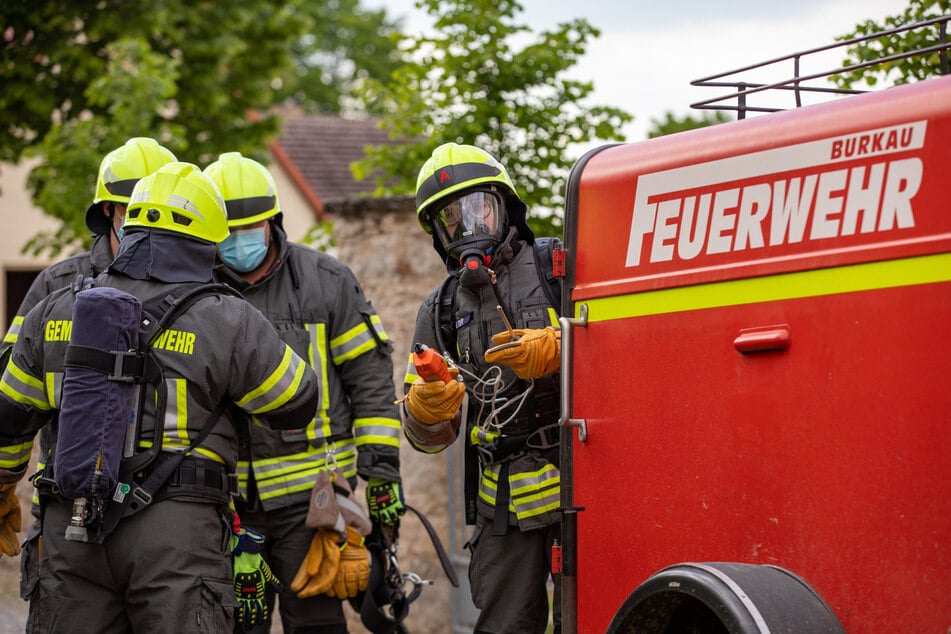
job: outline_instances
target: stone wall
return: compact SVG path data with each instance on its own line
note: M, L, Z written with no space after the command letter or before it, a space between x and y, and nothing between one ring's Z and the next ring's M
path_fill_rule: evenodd
M444 278L445 272L433 247L431 237L421 229L416 219L414 202L411 197L330 203L325 207L334 217L334 235L337 257L351 268L377 311L394 345L394 378L397 394L402 394L402 383L409 357L416 315L420 303ZM401 523L399 559L401 569L434 581L411 606L406 625L413 634L443 634L451 631L450 585L442 570L425 530L415 516L406 516ZM415 451L402 439L401 468L407 502L430 519L447 549L450 545L447 506L447 454L429 455ZM351 632L355 634L364 631L357 618L351 620Z

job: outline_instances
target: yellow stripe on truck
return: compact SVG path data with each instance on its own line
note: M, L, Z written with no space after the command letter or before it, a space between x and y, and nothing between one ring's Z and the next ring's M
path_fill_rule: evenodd
M613 297L592 299L576 303L574 315L579 316L581 303L588 304L588 322L608 321L630 317L672 313L694 310L845 293L951 281L951 253L931 255L790 273L628 294Z

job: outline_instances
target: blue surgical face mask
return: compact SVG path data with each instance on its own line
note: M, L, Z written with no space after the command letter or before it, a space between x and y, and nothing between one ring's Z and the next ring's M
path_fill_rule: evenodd
M265 227L235 230L223 241L218 246L221 259L227 266L238 272L248 272L258 267L262 262L267 254L268 246L265 240Z

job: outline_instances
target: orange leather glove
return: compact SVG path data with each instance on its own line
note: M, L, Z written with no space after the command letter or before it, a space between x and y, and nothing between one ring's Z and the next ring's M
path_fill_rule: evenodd
M340 533L331 529L320 529L313 537L307 553L291 585L291 589L301 598L306 598L327 592L332 586L337 576L341 558Z
M430 425L450 420L455 416L459 409L465 393L465 386L463 382L454 380L449 383L439 380L426 381L418 377L411 386L406 396L405 403L408 411L419 422ZM458 368L449 368L449 372L455 380L459 373Z
M485 352L484 357L487 363L498 363L510 366L521 379L535 379L557 371L560 367L561 343L561 332L551 327L540 329L517 329L511 332L506 331L493 335L492 342L496 345ZM518 338L513 341L512 332Z
M21 510L19 500L16 494L16 481L0 485L0 553L13 557L20 553L20 547L19 540L16 534L21 531Z
M341 599L347 599L355 597L358 593L366 589L368 585L370 573L369 552L364 544L364 538L354 529L347 526L347 541L341 549L339 568L331 589L326 592L329 596Z

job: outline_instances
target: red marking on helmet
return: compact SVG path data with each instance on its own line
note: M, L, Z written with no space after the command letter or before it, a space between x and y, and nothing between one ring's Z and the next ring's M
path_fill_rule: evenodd
M439 183L441 184L452 179L451 175L445 169L440 171L438 179Z

